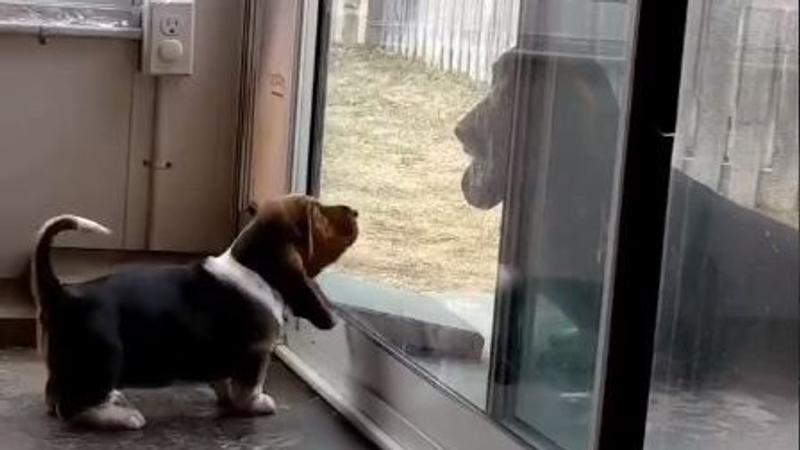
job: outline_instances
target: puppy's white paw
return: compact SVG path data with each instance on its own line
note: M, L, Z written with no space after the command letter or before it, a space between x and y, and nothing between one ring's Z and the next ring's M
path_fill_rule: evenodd
M131 413L127 420L126 429L137 430L143 428L146 424L146 420L139 410L134 409L129 410Z
M132 407L122 392L117 390L112 390L109 394L107 402L113 405L124 407Z
M276 408L276 404L272 397L264 393L260 393L252 396L248 396L247 398L233 399L231 406L235 413L249 415L266 415L274 413Z
M74 425L98 429L115 430L138 430L142 428L146 425L146 421L143 415L135 408L116 405L109 402L91 408L79 414L71 420Z
M251 411L255 414L270 414L274 413L276 409L276 405L274 399L269 395L264 393L260 393L253 400L251 407Z

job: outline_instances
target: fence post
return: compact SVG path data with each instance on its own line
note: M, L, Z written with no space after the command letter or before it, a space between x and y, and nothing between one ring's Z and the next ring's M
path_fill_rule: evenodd
M681 89L683 95L691 96L697 99L697 113L693 119L697 122L695 127L685 123L683 129L694 128L697 132L689 146L682 145L683 168L688 175L713 189L718 189L721 184L723 163L730 124L728 107L734 82L730 62L735 59L737 30L741 20L732 0L724 1L704 6L701 2L689 5L690 11L686 28L686 35L695 37L691 52L687 52L690 59L684 62L684 79L688 80ZM710 39L714 39L715 45L712 50L706 43ZM686 136L679 136L679 144L685 141Z
M776 29L774 56L772 63L772 97L766 131L765 151L762 156L756 203L758 207L780 212L793 211L796 217L798 198L798 139L797 128L798 112L797 101L798 87L797 66L798 62L797 43L797 10L776 9L776 13L780 15Z
M415 29L416 33L416 41L414 58L418 60L424 60L427 43L426 35L427 37L428 9L428 0L420 0L417 5L416 20L416 25Z
M342 0L342 11L343 17L341 31L342 34L341 39L344 44L354 44L358 42L359 16L359 12L361 0Z
M424 48L424 60L429 66L433 65L435 49L434 38L435 21L437 16L435 7L440 3L436 0L426 0L426 16L424 35L425 33L424 40L425 43Z
M399 22L397 26L399 36L400 36L398 53L399 53L406 57L408 56L410 47L409 18L409 4L411 0L400 0L399 11Z
M754 207L756 203L762 158L769 151L767 135L769 131L769 119L772 102L778 101L775 94L777 66L779 62L780 22L781 17L771 10L747 6L742 16L744 23L739 29L739 56L734 66L736 71L734 79L735 83L731 130L727 150L729 166L727 184L723 190L731 199L744 206Z
M367 13L367 21L365 33L365 45L370 48L379 47L382 43L383 27L382 23L384 14L384 0L361 0L368 2Z

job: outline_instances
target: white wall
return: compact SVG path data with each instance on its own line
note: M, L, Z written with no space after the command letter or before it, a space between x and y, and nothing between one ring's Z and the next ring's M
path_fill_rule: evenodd
M159 121L155 124L155 83L152 78L138 73L139 42L120 40L52 37L42 46L35 36L0 35L0 277L14 276L22 269L36 230L44 219L60 212L74 212L97 219L111 227L116 235L106 239L63 239L61 244L110 248L143 248L199 252L220 250L226 246L234 233L235 157L243 0L197 0L197 16L195 73L191 77L168 79L162 82L158 103L160 107ZM174 164L172 170L155 172L151 191L150 171L141 163L152 155L154 129L159 128L160 155Z

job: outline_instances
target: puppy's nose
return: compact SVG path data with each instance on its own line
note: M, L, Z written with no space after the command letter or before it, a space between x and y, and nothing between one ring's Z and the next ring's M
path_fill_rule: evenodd
M350 213L353 218L358 218L359 214L357 210L354 209L350 209Z

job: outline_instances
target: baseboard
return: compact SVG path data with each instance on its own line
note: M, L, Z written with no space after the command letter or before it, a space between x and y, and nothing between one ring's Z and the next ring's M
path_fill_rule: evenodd
M0 279L0 349L17 347L32 348L36 346L36 333L35 310L26 282L16 279Z

